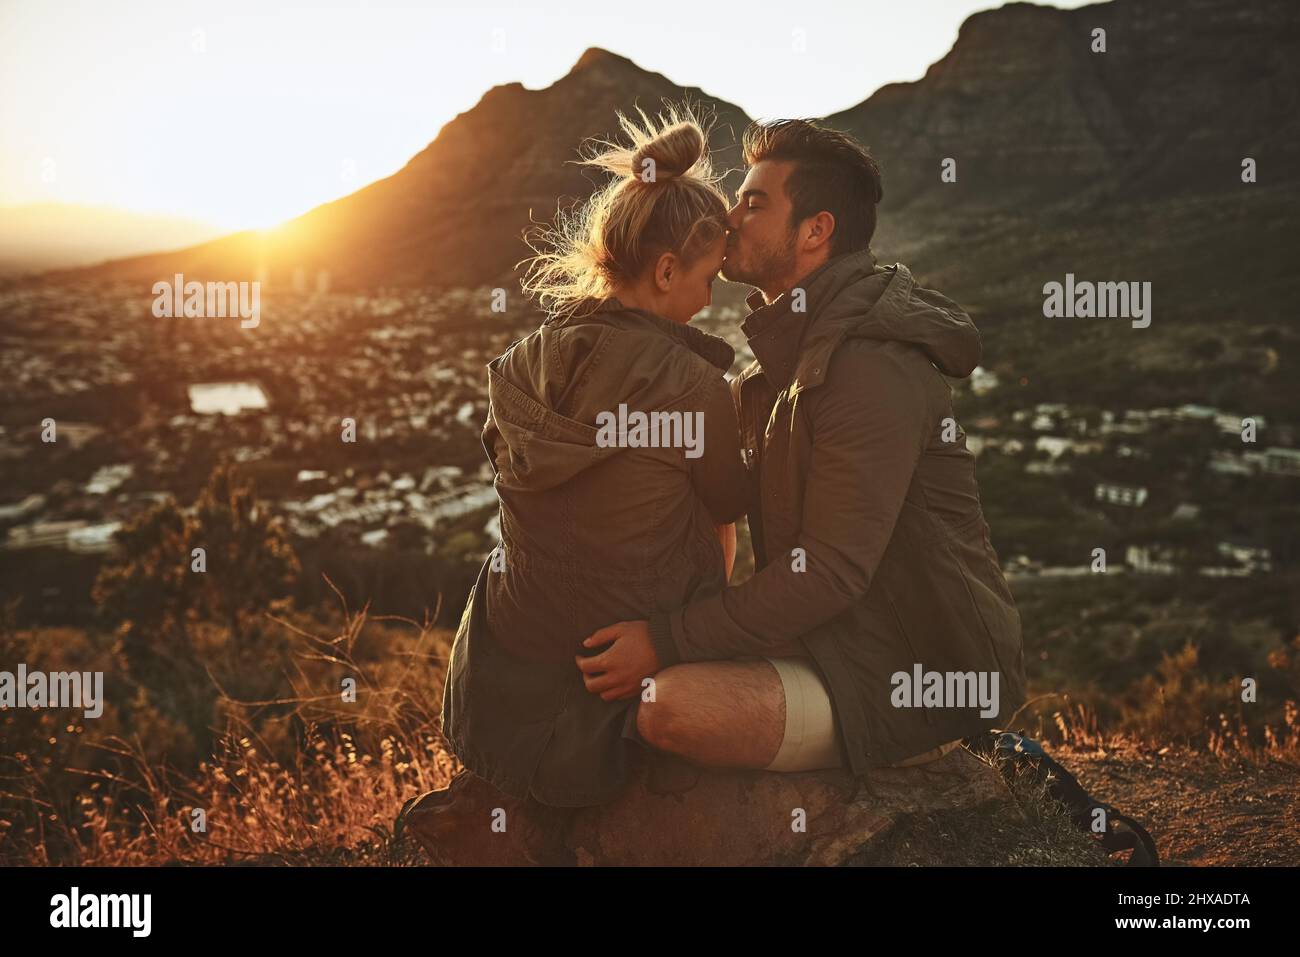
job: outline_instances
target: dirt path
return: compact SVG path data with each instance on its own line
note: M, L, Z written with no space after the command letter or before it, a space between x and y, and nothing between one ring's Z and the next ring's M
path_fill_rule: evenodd
M1075 775L1090 793L1144 823L1158 845L1163 865L1224 866L1300 865L1300 766L1272 758L1260 763L1179 749L1161 749L1162 753L1129 747L1100 750L1080 750L1052 746L1050 753Z

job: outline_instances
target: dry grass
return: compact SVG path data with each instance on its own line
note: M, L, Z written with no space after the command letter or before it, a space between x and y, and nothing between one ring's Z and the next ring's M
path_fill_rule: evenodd
M1087 701L1071 700L1067 694L1062 707L1049 713L1056 732L1053 739L1069 747L1088 750L1132 747L1157 751L1176 743L1219 758L1237 758L1260 765L1272 759L1300 763L1300 712L1295 701L1287 700L1283 706L1282 719L1277 727L1266 723L1260 731L1253 733L1240 716L1220 712L1212 718L1204 712L1198 713L1202 726L1198 734L1182 737L1168 733L1164 722L1123 722L1108 724L1100 718L1097 708Z
M247 738L231 742L222 758L205 764L194 779L169 781L129 751L121 751L122 758L135 762L143 782L137 783L102 775L80 799L82 822L71 832L79 865L127 865L251 863L298 863L327 859L339 850L352 850L379 863L395 863L389 826L405 799L449 780L453 765L436 739L428 737L414 753L392 738L383 738L377 754L361 753L345 731L334 744L320 737L295 766L287 768L259 753Z
M212 757L200 763L196 773L185 774L152 757L140 737L111 736L88 745L101 758L90 768L61 767L23 751L9 758L6 779L18 788L2 792L8 806L27 810L17 823L8 816L0 822L0 860L6 863L118 866L238 863L410 863L418 860L413 847L392 837L391 826L403 801L426 790L445 786L458 767L436 728L449 635L413 620L349 612L341 593L342 625L333 637L321 637L291 619L274 619L294 637L294 668L287 676L293 693L270 701L239 701L223 695L219 702L227 726ZM356 680L356 701L345 701L339 689L344 676ZM82 779L70 797L66 793L70 774Z
M67 724L78 736L77 762L55 747L62 718L45 711L34 739L42 743L49 723L48 751L23 750L5 757L0 796L0 863L130 866L172 864L425 864L419 849L391 832L395 816L405 799L446 784L459 767L437 731L450 634L414 620L352 611L336 588L341 610L329 637L318 635L310 618L268 616L290 638L292 665L283 674L290 692L272 700L240 701L220 690L219 711L226 725L213 755L186 774L167 765L137 724L108 724L100 741L86 741L82 725ZM1187 742L1205 754L1262 762L1300 758L1300 720L1295 702L1287 700L1280 724L1248 730L1240 708L1230 709L1232 687L1198 677L1194 653L1167 658L1159 675L1145 678L1117 719L1106 720L1089 699L1053 694L1034 704L1039 737L1077 748L1150 747ZM1053 801L1022 789L1017 796L1024 818L972 813L910 822L873 850L872 863L1041 864L1098 863L1098 854ZM338 690L344 677L356 680L356 701L345 701Z

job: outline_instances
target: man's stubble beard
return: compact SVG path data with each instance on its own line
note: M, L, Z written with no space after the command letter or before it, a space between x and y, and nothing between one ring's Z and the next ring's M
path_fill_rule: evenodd
M750 263L747 268L744 264L734 265L729 259L721 271L722 277L728 281L744 283L766 291L775 289L792 277L796 262L795 249L796 231L792 229L787 233L784 244L780 248L757 247L752 250ZM777 289L778 293L785 290Z

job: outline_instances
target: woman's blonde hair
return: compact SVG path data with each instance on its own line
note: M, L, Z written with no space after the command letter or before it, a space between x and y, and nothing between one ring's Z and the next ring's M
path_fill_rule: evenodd
M722 177L712 166L707 144L707 130L687 106L668 104L656 120L638 108L641 124L618 112L619 124L630 145L594 139L578 162L615 174L613 179L578 207L558 210L554 227L537 229L528 243L537 255L530 259L522 287L550 314L570 314L584 301L606 299L619 283L634 280L663 252L674 252L688 265L727 230L727 203L717 184Z

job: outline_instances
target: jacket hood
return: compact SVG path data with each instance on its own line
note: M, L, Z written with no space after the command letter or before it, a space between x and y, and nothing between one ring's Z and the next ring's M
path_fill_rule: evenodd
M597 417L602 411L617 414L620 403L632 411L654 412L677 406L711 376L721 376L734 360L734 351L724 340L643 310L626 308L612 299L579 318L550 318L535 332L518 342L488 365L489 414L483 437L487 454L496 467L498 486L535 491L551 488L623 451L621 446L598 445Z
M519 376L519 358L509 352L488 365L489 418L484 433L484 446L497 471L497 483L514 488L546 489L560 484L579 472L617 452L617 447L599 447L596 441L598 431L595 427L557 413L532 394L526 376Z
M811 316L791 386L795 391L822 383L833 351L846 337L905 342L920 348L942 374L959 378L968 376L980 361L982 346L979 332L967 313L946 297L917 285L906 265L877 266L869 249L831 260L804 281Z

